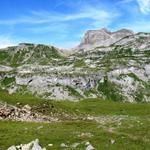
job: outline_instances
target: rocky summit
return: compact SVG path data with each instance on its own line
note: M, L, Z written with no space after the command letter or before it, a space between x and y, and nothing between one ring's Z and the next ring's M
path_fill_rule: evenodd
M9 94L17 93L22 94L31 94L48 99L67 100L76 100L90 98L99 98L118 101L141 102L146 102L150 101L150 33L135 33L132 31L124 29L114 32L109 31L105 28L100 30L91 30L86 33L81 43L76 47L73 50L69 55L55 47L39 44L22 43L17 46L9 47L4 49L0 49L0 89L3 91L8 91Z
M134 34L134 32L130 30L124 29L120 30L116 32L111 32L109 31L105 28L104 28L100 30L91 30L86 32L84 37L82 41L79 46L76 47L76 49L88 49L86 50L97 47L102 47L109 46L114 43L122 39L123 38Z

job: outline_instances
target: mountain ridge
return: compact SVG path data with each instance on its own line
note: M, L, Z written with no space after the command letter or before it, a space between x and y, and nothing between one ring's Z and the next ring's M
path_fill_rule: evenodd
M105 28L103 28L99 30L90 30L86 32L80 44L75 48L73 48L78 50L83 49L88 49L86 50L97 47L102 47L100 46L104 47L109 46L114 43L123 38L127 36L130 36L134 34L134 32L130 30L126 29L121 29L117 31L113 32L112 32Z
M99 98L111 100L135 102L142 101L150 102L150 58L150 33L139 33L133 34L133 32L124 29L117 32L110 32L105 29L101 29L104 31L114 35L118 37L112 41L109 46L102 46L92 45L95 47L88 49L77 49L70 54L67 55L62 51L55 47L39 44L33 44L25 43L15 47L10 47L4 50L0 49L0 89L6 91L10 94L14 93L31 94L48 99L76 100L90 98ZM105 42L105 35L102 37ZM119 38L119 40L115 40Z

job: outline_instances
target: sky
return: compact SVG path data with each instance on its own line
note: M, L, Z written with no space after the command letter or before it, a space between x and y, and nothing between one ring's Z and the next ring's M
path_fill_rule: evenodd
M18 44L19 43L39 43L44 44L53 45L60 48L70 48L75 46L79 44L83 37L84 33L88 30L93 30L100 29L104 27L110 29L108 30L115 31L124 28L130 29L136 32L150 32L150 0L0 0L0 48Z

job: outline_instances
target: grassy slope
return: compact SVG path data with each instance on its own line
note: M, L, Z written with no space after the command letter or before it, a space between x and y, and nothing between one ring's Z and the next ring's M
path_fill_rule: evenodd
M103 115L124 115L139 116L148 117L150 114L150 104L146 103L133 103L135 104L127 103L110 101L94 99L90 99L84 100L77 102L61 101L57 101L43 100L39 98L35 98L35 97L29 95L27 96L20 95L18 94L9 95L7 94L9 93L0 91L0 101L6 102L9 104L15 105L16 104L19 102L23 104L23 105L28 104L32 106L38 106L44 103L52 105L58 109L62 109L67 111L67 112L72 114L72 113L76 112L78 114L83 114L87 115L88 114L96 116Z
M41 142L41 144L49 149L53 150L60 149L59 145L64 142L69 145L75 142L79 142L90 141L98 149L105 150L106 148L112 150L120 149L123 150L128 150L132 149L136 150L140 149L141 150L149 149L150 145L150 127L149 123L150 109L150 104L134 104L117 102L97 100L84 100L79 102L75 102L61 101L59 102L41 100L30 96L26 96L14 95L10 96L6 93L0 92L0 101L6 101L11 104L15 104L18 102L25 104L29 104L35 106L39 106L44 101L44 103L52 105L59 110L64 110L69 114L75 114L87 116L89 114L93 116L109 117L114 116L118 116L122 115L129 116L121 121L123 123L119 126L117 122L111 122L111 121L106 124L98 123L91 121L66 121L59 123L32 123L18 122L0 121L0 150L6 150L10 146L14 144L27 143L34 139L39 138ZM86 147L82 143L77 150L82 150ZM52 143L55 145L51 148L47 147L48 143ZM94 136L83 135L79 137L82 133L89 133ZM116 143L112 145L110 142L111 139L115 139ZM41 125L44 128L38 129ZM52 110L47 109L48 113ZM112 133L110 129L114 129Z
M57 123L45 124L38 123L4 122L0 122L0 148L1 150L5 150L8 146L15 144L19 144L23 142L27 143L34 139L39 138L41 142L42 145L46 147L50 150L50 149L53 150L60 149L59 145L64 142L65 143L69 145L70 145L75 142L83 142L88 140L100 150L105 150L106 148L112 150L120 149L123 150L140 150L138 149L143 150L149 149L150 143L148 140L150 137L149 127L148 122L144 121L140 123L138 123L135 121L130 121L126 120L121 126L122 127L117 128L115 124L108 124L106 128L105 128L100 125L96 123L88 122L67 122ZM78 136L82 134L80 133L89 133L94 136L83 135L85 136ZM49 148L46 146L50 143L53 143L55 147ZM110 142L111 139L115 139L116 142L113 146ZM109 132L109 128L115 128L115 132L112 132L114 133ZM78 149L81 150L85 147L82 143ZM40 129L37 128L41 126L44 128ZM141 123L145 123L142 126Z

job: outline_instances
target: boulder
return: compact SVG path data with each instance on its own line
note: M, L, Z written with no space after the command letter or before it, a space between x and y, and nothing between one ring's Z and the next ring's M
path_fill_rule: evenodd
M7 149L8 150L17 150L15 146L12 146Z
M86 150L97 150L89 143L91 142L86 142L85 146L86 144L86 147L87 145Z
M60 146L62 148L68 148L68 145L64 144L66 143L61 143Z
M31 143L23 145L24 146L20 146L21 148L21 150L30 150L33 146L33 142L31 142Z
M16 146L12 146L7 149L8 150L19 150L17 149L24 150L46 150L46 148L42 148L39 143L39 140L37 139L34 141L29 142L31 143L25 144L23 146L23 144Z

